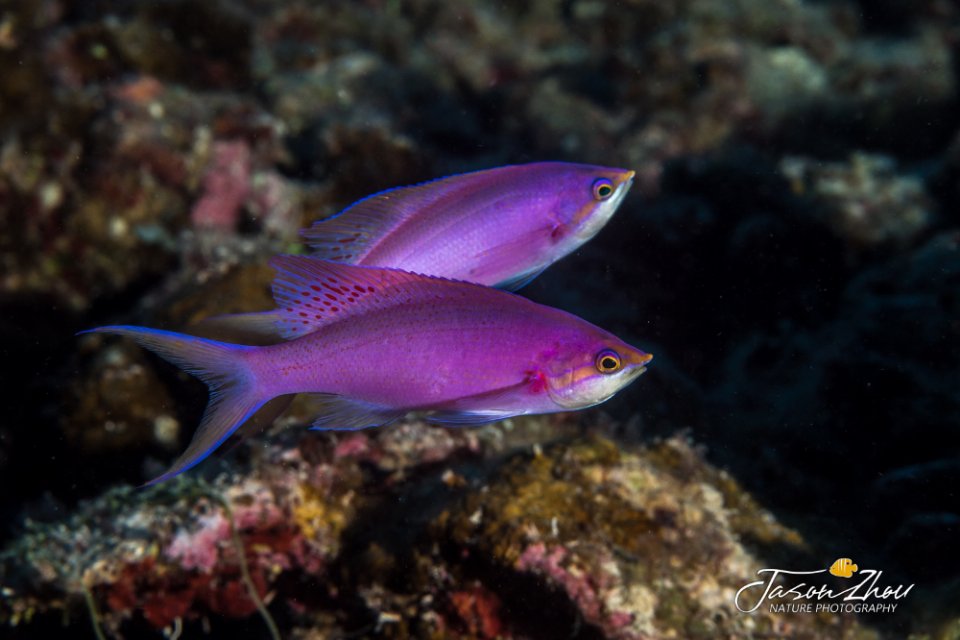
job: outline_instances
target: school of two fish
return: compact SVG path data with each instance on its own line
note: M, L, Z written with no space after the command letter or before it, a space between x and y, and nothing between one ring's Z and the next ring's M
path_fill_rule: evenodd
M479 171L377 193L301 232L313 256L278 255L269 263L277 272L272 288L276 310L219 317L211 321L222 329L257 337L255 347L137 326L107 326L85 331L126 336L203 380L210 388L210 403L189 446L167 471L147 484L163 481L194 467L253 417L283 406L296 394L317 394L322 408L312 428L350 430L387 424L413 411L438 424L475 425L519 415L576 410L602 403L642 374L653 357L574 315L532 302L509 291L522 287L549 266L593 237L611 217L632 185L634 171L566 163L534 163Z

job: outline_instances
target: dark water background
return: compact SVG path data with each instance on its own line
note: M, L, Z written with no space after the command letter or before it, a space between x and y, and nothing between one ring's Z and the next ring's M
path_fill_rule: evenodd
M943 0L862 2L646 1L430 2L76 2L45 0L0 6L0 382L5 400L0 429L0 509L8 542L21 534L25 520L54 521L113 484L140 482L183 447L205 397L170 368L130 350L149 372L125 386L72 335L83 328L119 321L175 328L207 313L258 309L268 302L262 265L270 254L295 248L297 228L377 190L467 170L550 158L637 169L637 183L608 228L523 291L537 301L569 310L656 354L655 366L642 379L599 410L620 425L611 434L626 447L684 431L764 505L826 555L850 555L930 592L929 602L959 602L960 560L960 217L960 4ZM240 170L248 186L214 186L207 177L216 165ZM185 427L168 442L157 436L155 418L161 409ZM220 204L201 225L198 201L212 192ZM939 620L960 614L956 605L939 606ZM916 627L916 621L898 620L892 634Z

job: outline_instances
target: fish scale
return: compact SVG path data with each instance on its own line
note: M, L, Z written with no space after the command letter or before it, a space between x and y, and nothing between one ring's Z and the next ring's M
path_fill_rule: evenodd
M305 363L321 361L330 366L314 367L309 377L286 381L275 390L276 394L310 392L319 389L372 401L383 401L410 409L426 404L434 404L519 383L533 362L533 355L520 350L543 325L538 316L529 317L531 310L522 298L507 301L497 300L496 306L474 299L443 298L425 303L415 298L380 313L363 315L324 326L300 339L264 348L261 354L268 362L277 361ZM444 386L440 394L431 392L431 381L445 374L456 381ZM460 376L452 366L467 362L475 374L470 377ZM392 346L388 358L383 349L383 336L388 335ZM358 361L377 363L374 367L350 366ZM351 370L351 376L339 375L344 370ZM488 326L482 326L479 321L489 321ZM481 379L476 372L486 372Z

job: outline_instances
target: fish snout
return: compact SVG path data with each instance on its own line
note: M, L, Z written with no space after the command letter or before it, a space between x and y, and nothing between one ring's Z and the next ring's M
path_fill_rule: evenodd
M617 178L614 182L617 187L624 185L628 190L636 175L636 171L632 170L624 170Z
M646 365L652 361L653 355L634 348L629 348L623 358L623 372L625 381L632 381L647 371Z
M625 355L625 361L628 366L643 366L652 361L653 355L638 349L632 348Z

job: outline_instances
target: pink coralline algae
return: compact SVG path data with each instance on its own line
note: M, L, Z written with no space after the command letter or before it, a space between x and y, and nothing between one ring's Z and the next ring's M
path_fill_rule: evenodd
M257 600L296 615L305 615L305 602L334 596L337 589L327 572L340 551L342 533L352 523L361 504L357 489L365 482L358 465L376 466L378 482L398 483L407 475L457 455L474 455L478 445L475 435L434 429L421 423L399 425L394 436L378 438L363 433L328 436L312 434L257 450L252 469L234 469L209 484L194 477L147 490L116 489L81 507L70 521L50 526L37 526L21 540L20 546L0 558L0 583L7 589L0 611L3 621L15 625L35 614L75 608L88 592L96 605L98 622L114 637L133 624L165 629L213 615L220 619L244 618L257 612ZM479 628L495 630L496 597L482 593L467 605ZM303 584L327 585L302 591Z
M356 433L348 436L339 441L334 450L334 457L339 458L350 457L361 458L367 455L371 452L371 445L369 436L362 433Z
M16 611L57 606L34 601L34 588L62 593L60 602L69 602L86 590L99 604L99 618L106 629L116 632L127 621L141 618L150 626L161 629L182 620L190 620L211 613L226 618L243 618L257 611L257 598L269 601L280 576L291 573L302 577L323 575L338 546L338 534L347 521L351 503L337 482L317 487L310 480L324 463L307 464L298 449L269 449L262 457L264 468L247 473L221 476L212 485L192 479L154 490L118 489L80 508L72 521L30 533L23 541L34 561L19 574L23 597L10 606ZM345 474L331 469L327 476L339 477Z
M242 207L250 193L251 153L249 145L242 141L218 141L213 144L209 166L203 180L203 193L191 212L191 222L195 227L231 231L236 227Z
M517 568L523 571L535 571L544 576L555 585L563 589L589 619L597 619L601 612L601 604L597 596L598 586L596 582L597 578L588 571L571 566L566 568L563 563L569 554L562 546L549 547L539 542L527 547L517 562Z
M489 567L484 587L497 590L505 571L522 587L512 595L499 590L495 593L514 610L536 591L552 613L535 627L536 637L602 637L618 640L690 637L757 637L792 624L798 636L865 638L850 620L841 616L797 617L774 615L770 612L752 616L735 616L732 597L763 564L741 540L770 539L795 548L801 543L798 535L780 526L756 506L725 474L707 466L688 444L676 438L631 454L600 438L555 446L544 453L515 458L478 490L474 490L436 520L452 558L470 558ZM513 618L507 620L507 637L526 637ZM463 620L462 606L455 621Z
M866 638L852 619L841 616L729 615L733 594L762 566L739 539L763 539L796 546L800 540L755 506L726 476L706 465L694 450L678 439L635 453L619 452L611 442L596 437L534 451L516 445L534 433L563 427L550 419L532 418L473 431L436 429L421 422L401 422L391 430L337 434L281 434L269 445L251 449L251 467L232 467L209 484L191 476L144 491L116 490L80 507L72 518L59 524L37 526L0 557L0 621L29 632L31 618L51 619L80 611L85 598L97 608L94 616L109 637L135 637L145 629L183 629L193 637L207 623L216 637L230 621L260 613L266 621L282 614L283 637L305 640L361 634L365 637L468 637L484 640L499 638L605 637L611 639L759 636L790 628L807 637ZM446 506L440 513L417 508L426 496ZM508 454L482 479L475 473L500 453Z
M157 628L167 627L178 618L195 616L198 612L207 611L227 617L247 617L257 609L257 603L250 592L251 584L261 599L266 598L268 587L283 572L295 567L301 572L321 573L325 563L303 563L304 556L310 554L321 557L323 552L316 548L306 549L317 540L306 540L291 514L275 505L257 504L257 493L263 493L264 486L256 482L245 482L224 492L219 499L202 497L196 502L202 513L192 522L184 522L156 555L150 555L138 562L123 563L117 578L99 586L96 579L91 580L96 591L105 590L106 619L129 617L139 611L148 623ZM249 573L249 584L244 580L240 552Z
M179 531L173 540L164 550L164 555L171 560L179 563L186 570L198 570L208 572L215 567L219 559L218 543L228 540L230 536L230 524L221 512L203 516L198 521L200 528L196 532Z
M615 584L617 577L605 575L605 567L610 565L611 558L595 567L578 565L576 558L562 545L547 545L542 542L536 542L525 549L516 563L516 568L543 576L552 587L561 589L577 606L585 619L596 622L613 633L633 623L633 615L628 611L607 611L601 595ZM636 637L632 633L616 637L629 638Z
M229 140L218 140L212 143L206 172L202 180L202 191L190 214L191 225L196 229L214 230L226 233L236 230L244 212L259 222L267 236L291 236L299 224L298 196L294 187L273 169L266 169L262 167L269 155L269 148L262 149L244 139Z

